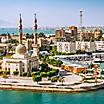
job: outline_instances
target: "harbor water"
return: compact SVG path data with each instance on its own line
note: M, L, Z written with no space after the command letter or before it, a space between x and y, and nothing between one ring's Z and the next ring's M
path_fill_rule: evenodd
M20 91L4 90L0 90L0 104L104 104L104 90L94 91L94 92L78 93L54 93L40 92L24 91Z

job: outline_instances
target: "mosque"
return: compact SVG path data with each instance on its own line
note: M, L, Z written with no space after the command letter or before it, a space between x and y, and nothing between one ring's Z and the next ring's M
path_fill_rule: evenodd
M37 37L36 35L37 31L37 22L36 13L35 15L34 26L34 30L33 35L34 33L34 39L33 52L32 56L28 55L27 52L26 46L22 43L22 34L23 36L22 27L22 20L21 15L20 13L19 26L19 44L16 48L15 54L14 54L9 58L5 57L3 58L2 69L3 71L7 70L10 71L10 74L13 74L14 71L18 71L20 76L21 75L22 75L23 72L26 72L28 76L29 75L30 75L32 71L32 68L39 68L39 63L38 52L39 54L38 50Z

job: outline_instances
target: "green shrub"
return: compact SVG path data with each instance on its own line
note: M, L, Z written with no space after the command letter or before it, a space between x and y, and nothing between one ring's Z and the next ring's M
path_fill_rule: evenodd
M45 72L41 72L40 75L42 77L47 77L47 73Z
M41 76L39 75L34 76L34 74L32 77L33 81L39 83L37 82L41 81Z
M13 75L18 75L19 73L19 71L15 71L14 70Z
M10 75L10 71L8 70L7 72L7 70L3 72L4 74L9 75Z
M27 72L23 72L22 75L23 76L27 76Z
M35 75L39 75L39 72L33 72L32 71L31 76Z
M6 74L4 74L3 73L2 78L6 78L4 79L8 78Z
M59 71L58 69L57 69L52 69L52 71L56 72L57 75Z
M2 69L1 71L0 69L0 75L4 74L3 73Z
M51 78L51 82L57 82L58 78Z

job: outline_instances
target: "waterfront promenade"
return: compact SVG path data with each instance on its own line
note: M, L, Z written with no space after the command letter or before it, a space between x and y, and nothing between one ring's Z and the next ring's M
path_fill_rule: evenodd
M71 80L72 78L73 83L72 82L68 82L68 80L62 84L61 82L57 82L53 83L49 81L42 81L38 83L37 82L33 82L31 78L10 78L6 79L0 78L0 89L5 89L20 90L26 90L39 91L43 91L47 92L45 91L52 92L64 92L68 93L77 92L82 92L91 91L103 88L104 86L104 81L101 81L97 83L80 83L77 78L77 82L74 78L75 77L77 76L71 75L70 74L69 80ZM74 82L73 79L75 80Z

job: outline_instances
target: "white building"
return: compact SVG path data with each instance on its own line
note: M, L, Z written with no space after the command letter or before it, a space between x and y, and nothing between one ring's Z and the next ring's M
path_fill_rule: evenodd
M97 51L104 51L104 41L95 41L95 45L97 46L95 46Z
M76 50L83 50L87 52L90 52L95 51L95 43L94 42L82 41L76 41Z
M72 53L76 52L76 50L75 43L73 42L57 42L57 51L59 52Z
M75 42L57 42L57 51L59 52L72 53L70 52L74 53L78 50L83 50L87 52L92 52L96 50L95 43L93 42L77 41Z

